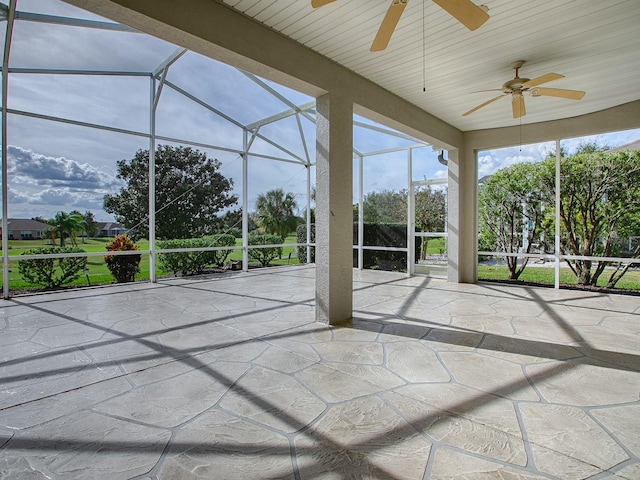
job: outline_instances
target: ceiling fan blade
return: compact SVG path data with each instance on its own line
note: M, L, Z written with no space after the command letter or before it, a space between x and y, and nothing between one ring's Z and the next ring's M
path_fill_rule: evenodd
M514 95L512 99L512 104L513 118L519 118L526 115L526 110L524 101L524 97L521 95Z
M546 88L542 87L540 88L536 88L531 90L532 96L549 96L562 98L574 100L578 100L582 99L585 94L585 91L568 90L564 89Z
M462 116L467 116L497 100L506 96L505 94L498 96L491 99L479 105L464 113Z
M395 29L402 14L409 0L392 0L391 4L387 11L369 51L380 51L386 48Z
M476 93L493 92L502 92L504 91L500 88L501 89L489 89L476 91L468 92L471 93Z
M564 78L564 76L556 73L549 73L544 75L543 75L530 80L524 83L523 86L528 87L532 87L536 86L555 80L559 79Z
M478 28L482 25L489 19L489 15L482 9L469 0L434 0L432 1L442 8L466 27L472 31Z
M334 2L337 0L313 0L311 1L311 5L313 8L317 8Z

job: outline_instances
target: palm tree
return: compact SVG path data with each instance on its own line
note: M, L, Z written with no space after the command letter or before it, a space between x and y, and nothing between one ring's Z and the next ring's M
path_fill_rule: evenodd
M258 226L262 228L266 233L280 236L283 241L290 232L294 231L297 225L297 218L294 212L297 208L297 204L293 193L287 193L286 195L282 189L275 189L262 194L258 195L256 202L256 211L255 220Z
M77 247L77 233L85 230L85 220L82 215L75 213L68 214L68 213L61 211L55 215L55 217L47 222L52 228L53 234L58 236L60 239L60 247L65 246L65 241L66 235L70 237L73 245Z

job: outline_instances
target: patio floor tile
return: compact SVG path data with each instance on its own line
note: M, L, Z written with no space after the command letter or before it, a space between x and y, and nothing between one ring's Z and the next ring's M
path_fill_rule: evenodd
M640 299L632 297L518 286L457 284L394 273L354 270L354 320L338 326L315 323L315 271L312 265L181 278L26 296L0 302L0 479L260 479L264 478L313 479L584 479L632 480L640 477Z

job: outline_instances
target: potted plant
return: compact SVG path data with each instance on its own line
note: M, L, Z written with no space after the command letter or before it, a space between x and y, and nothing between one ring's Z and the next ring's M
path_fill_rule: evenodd
M105 255L105 261L112 275L115 279L117 283L131 282L135 280L135 274L140 272L139 266L141 259L141 254L132 254L130 255ZM138 250L138 246L134 244L127 234L115 235L112 241L106 245L106 249L111 252L120 251L131 251Z

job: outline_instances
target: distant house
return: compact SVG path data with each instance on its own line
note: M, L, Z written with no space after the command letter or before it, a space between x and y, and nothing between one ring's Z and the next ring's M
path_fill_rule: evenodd
M26 219L16 219L8 218L8 239L13 240L18 240L41 239L44 237L44 231L51 226L47 224L36 220ZM1 233L1 227L0 229L0 235Z
M640 150L640 139L634 141L616 148L611 149L611 151L615 151L634 150Z
M97 222L98 232L98 237L112 237L116 235L120 235L126 233L127 229L118 223L112 222Z

